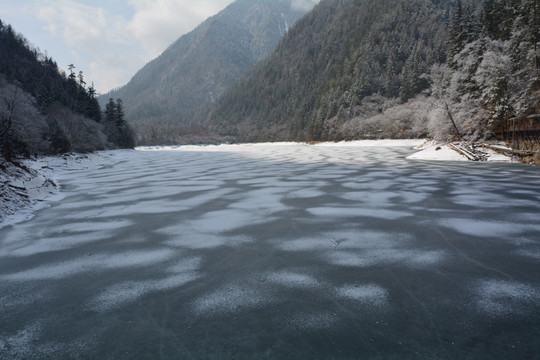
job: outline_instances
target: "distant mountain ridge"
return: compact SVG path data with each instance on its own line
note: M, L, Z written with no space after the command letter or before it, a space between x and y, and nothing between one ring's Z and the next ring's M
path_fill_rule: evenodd
M276 51L265 62L258 65L230 89L206 112L199 116L199 120L217 129L220 133L234 136L237 141L310 140L341 140L338 131L345 121L361 113L361 103L364 98L377 94L387 99L408 100L430 86L423 75L434 63L445 63L448 22L455 1L423 0L323 0L291 29L277 47Z
M132 123L139 124L185 125L191 122L193 115L203 107L214 101L246 71L253 65L267 56L290 27L305 13L306 9L295 7L292 0L238 0L216 15L208 19L191 32L183 36L174 43L161 55L146 65L123 87L104 95L99 99L102 103L110 98L123 98L125 107L126 116Z
M289 30L269 58L255 66L206 111L198 115L198 121L230 141L240 142L295 141L334 141L370 138L430 137L443 142L462 141L475 143L502 139L519 149L536 152L540 147L534 121L540 118L540 2L535 0L323 0ZM510 131L519 123L523 131Z

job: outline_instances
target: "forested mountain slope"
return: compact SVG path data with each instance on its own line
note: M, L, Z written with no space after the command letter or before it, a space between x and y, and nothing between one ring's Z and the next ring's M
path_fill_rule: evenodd
M69 76L60 70L53 59L44 55L30 45L28 41L10 26L0 21L0 146L1 150L0 159L10 160L16 156L27 157L34 154L51 154L72 151L84 152L114 147L133 147L133 138L123 116L119 117L116 110L121 109L121 102L115 105L115 114L109 113L103 116L93 87L86 84L83 73L75 73L75 66L70 66Z
M114 96L124 98L127 117L136 124L187 124L192 120L193 114L216 99L246 71L254 64L267 56L292 24L305 13L307 9L293 6L293 0L238 0L216 15L207 20L187 35L183 36L168 48L164 53L141 69L127 85L102 97L103 101Z
M323 0L289 31L274 53L245 76L207 111L199 116L199 121L213 127L222 134L231 135L238 141L305 140L336 140L371 137L422 136L428 135L441 139L461 138L471 140L493 136L494 119L501 123L511 117L530 115L538 105L538 9L538 0L439 1L435 0Z
M355 0L351 1L325 0L292 28L270 58L259 66L220 99L209 115L210 122L217 125L223 133L234 133L244 140L270 139L321 140L329 137L324 131L324 123L338 115L343 118L353 116L362 98L377 93L390 97L400 97L405 100L429 86L421 76L432 64L444 61L446 53L447 23L450 12L450 2L425 0Z

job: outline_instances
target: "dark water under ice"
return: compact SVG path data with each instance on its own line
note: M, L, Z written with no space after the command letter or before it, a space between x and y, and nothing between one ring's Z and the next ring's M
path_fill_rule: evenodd
M37 213L31 221L0 229L0 359L509 359L540 359L540 168L508 164L440 163L405 160L408 148L388 148L288 145L245 146L189 148L179 151L137 151L115 165L96 170L78 171L62 176L63 200Z

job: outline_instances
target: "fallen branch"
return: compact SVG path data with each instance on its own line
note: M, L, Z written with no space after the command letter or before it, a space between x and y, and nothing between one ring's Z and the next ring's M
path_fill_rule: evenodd
M468 159L472 161L481 161L482 157L473 153L473 152L468 150L461 146L452 144L448 144L449 148L455 151L464 156Z
M22 187L14 185L10 183L8 183L8 186L14 189L20 190L22 191L26 191L27 189L26 187Z

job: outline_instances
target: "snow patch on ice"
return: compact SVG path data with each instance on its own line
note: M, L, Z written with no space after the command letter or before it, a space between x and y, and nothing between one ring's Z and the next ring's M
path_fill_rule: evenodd
M106 269L112 269L136 267L143 267L166 261L175 255L175 252L168 250L147 250L145 251L131 251L112 255L110 254L97 254L73 260L58 263L50 265L45 265L30 269L10 274L0 275L0 279L12 281L25 281L55 279L60 279L76 275L81 273L95 271L102 271Z
M378 285L372 284L366 285L349 285L340 287L335 290L337 295L344 298L357 301L364 305L368 305L372 307L383 307L388 304L388 299L389 295L387 290L382 287Z
M540 260L540 248L535 248L537 249L521 249L517 251L516 250L516 254L522 256L538 260Z
M240 154L245 157L255 159L264 159L282 162L297 163L356 163L370 161L377 159L385 159L379 155L381 154L371 153L369 157L359 157L357 152L372 148L376 148L379 153L381 149L412 148L421 144L424 140L362 140L360 141L342 142L336 143L326 142L313 145L302 143L287 142L273 143L239 144L229 145L231 144L202 146L190 146L147 148L142 148L141 150L149 151L170 150L174 151L219 152ZM387 150L391 152L396 150Z
M39 342L39 339L44 332L45 326L42 321L37 321L11 335L0 332L0 358L12 360L45 359L55 359L59 358L74 359L80 358L79 355L87 353L89 345L92 340L86 339L78 339L69 343L50 342L44 343Z
M71 222L64 225L56 226L52 228L47 231L48 234L57 234L69 232L70 233L79 233L95 231L97 228L100 231L109 231L133 225L133 222L129 220L116 220L112 221L95 221L75 222Z
M231 283L219 289L212 293L203 296L195 300L193 304L193 308L196 313L200 315L222 313L229 313L247 309L254 309L259 308L273 302L273 299L265 292L260 289L253 287L249 284L239 283Z
M382 249L374 249L363 251L335 251L324 256L328 262L332 264L347 267L362 267L379 266L389 264L402 264L411 267L427 267L436 265L444 261L447 257L445 251L432 251L410 250L398 248Z
M307 289L320 287L321 285L313 276L305 274L285 271L278 272L272 273L266 276L266 280L279 285L294 288L302 288Z
M436 265L446 260L448 254L442 250L421 250L408 247L414 238L411 234L403 233L388 233L372 231L343 231L339 232L324 233L316 237L276 241L275 246L282 251L297 252L313 252L327 262L334 265L349 267L366 267L391 264L402 264L409 267L427 267Z
M41 322L36 322L19 331L13 335L4 337L0 333L0 357L7 359L26 359L30 358L34 355L33 351L35 347L35 343L41 334L42 328Z
M168 272L173 273L178 273L193 272L200 269L202 265L203 261L203 257L189 257L191 258L186 258L178 260L175 264L171 265L168 269Z
M135 281L129 281L111 286L88 302L89 308L102 312L110 311L128 305L141 298L152 293L170 290L181 287L200 278L198 271L201 267L202 261L202 257L191 257L177 260L175 264L171 265L167 270L168 276L158 279Z
M24 306L28 306L40 302L44 302L53 298L53 291L49 288L44 288L37 284L35 287L25 288L27 287L11 286L0 286L0 308L4 311L11 311L10 308L14 310L19 309Z
M360 140L352 141L330 142L324 142L313 145L313 146L318 147L407 147L411 148L419 146L424 143L424 140L414 139L395 140L393 139L382 139L378 140Z
M324 330L328 330L336 326L339 322L339 318L336 314L327 312L325 312L312 314L308 313L300 314L293 316L292 319L288 320L288 325L292 330L311 331Z
M191 221L187 224L199 232L217 234L232 231L246 226L270 222L274 220L271 216L254 216L253 211L238 209L227 209L204 213L200 218Z
M199 278L199 275L194 272L187 272L169 276L163 279L139 281L131 281L115 285L108 288L90 301L88 306L92 309L102 312L111 311L130 304L149 294L169 290L180 287Z
M302 189L289 192L285 195L285 198L293 199L298 198L298 199L313 198L325 195L327 194L321 190L319 190L315 188L304 188L306 189Z
M364 217L377 218L391 220L395 220L411 216L413 216L413 213L404 211L385 209L381 209L349 207L339 207L330 206L326 207L322 207L307 209L308 212L316 216L323 217Z
M19 242L11 244L6 243L0 250L0 257L9 256L13 256L20 257L37 255L38 254L64 250L89 243L104 240L110 238L110 232L106 231L96 231L98 232L69 235L58 237L43 237L35 239L28 237L28 240L20 240Z
M533 307L538 307L540 299L540 295L538 291L530 285L522 283L510 281L498 280L497 279L479 281L472 286L477 296L477 304L478 310L497 316L513 315L523 313L527 309Z
M490 237L501 238L518 235L529 230L540 230L540 226L525 224L503 222L487 220L479 220L459 218L451 218L447 219L442 219L438 221L440 225L451 229L462 234L480 237Z
M362 250L376 249L391 248L407 241L412 238L409 234L401 233L388 233L372 231L343 231L339 232L324 233L319 236L311 238L303 238L279 241L278 246L281 250L288 251L310 251L333 250L353 250L364 249Z
M169 235L173 238L164 242L166 244L173 247L192 249L210 249L222 246L229 246L234 247L252 241L251 238L238 236L229 236L210 234L206 233L192 232L189 231L190 227L187 225L183 225L179 225L159 230L158 232Z

